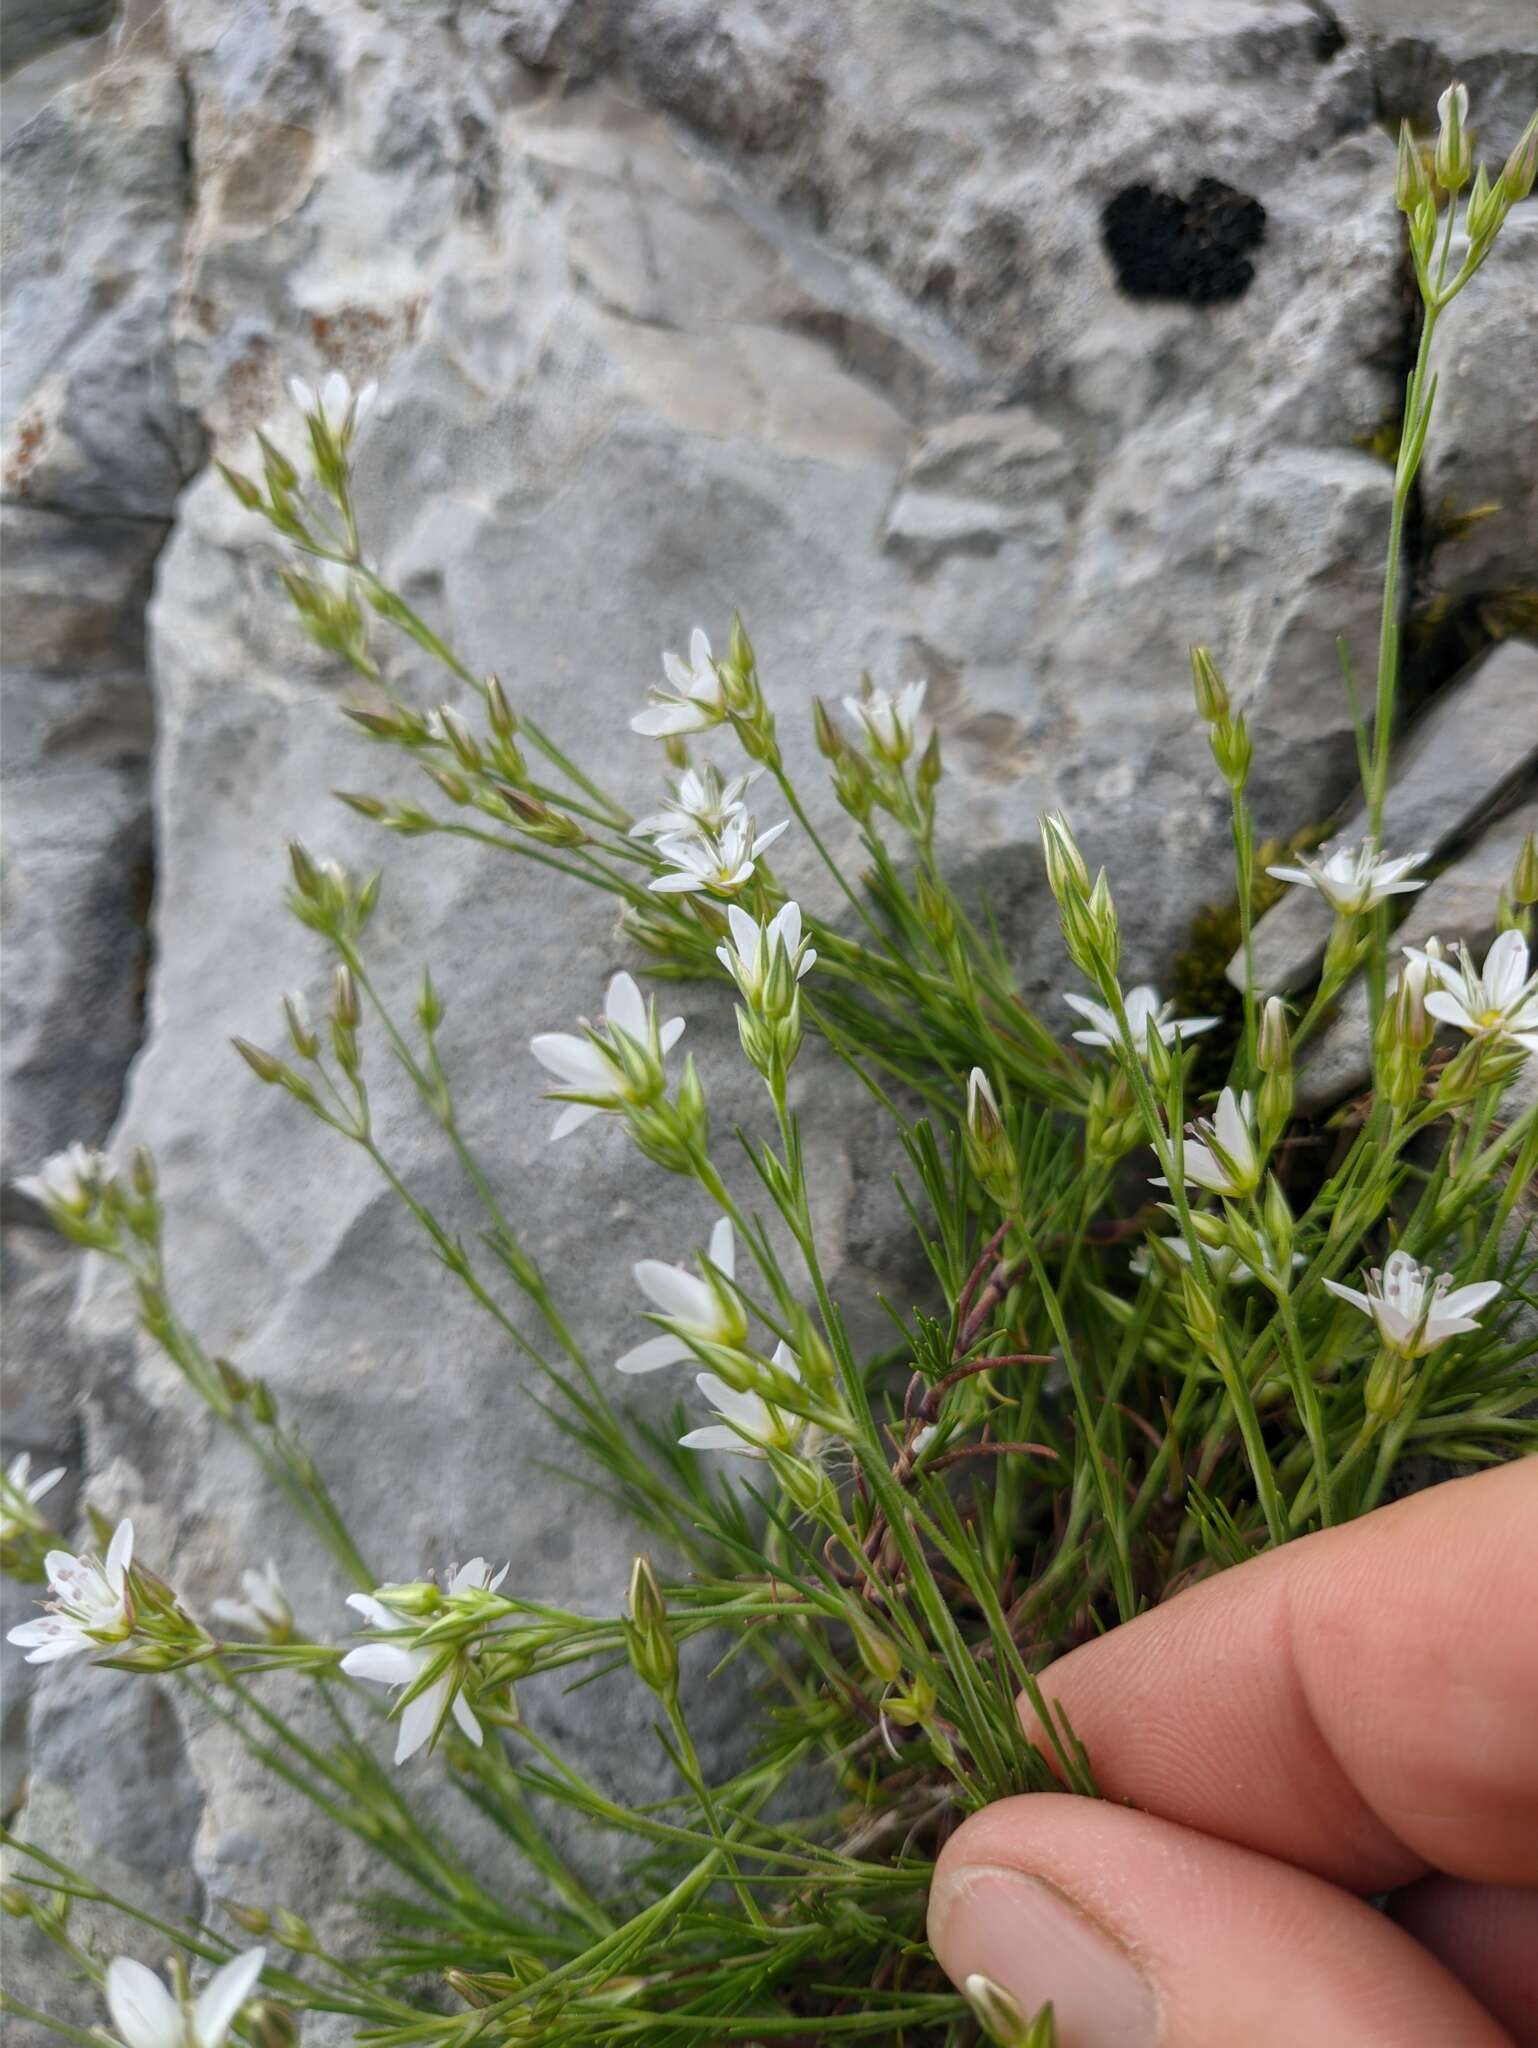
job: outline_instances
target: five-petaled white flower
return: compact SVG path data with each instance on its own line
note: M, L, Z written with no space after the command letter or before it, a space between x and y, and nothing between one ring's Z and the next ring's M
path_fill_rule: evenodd
M1172 1001L1162 1001L1156 988L1146 984L1135 986L1126 992L1124 1002L1133 1044L1140 1056L1145 1053L1148 1027L1152 1021L1164 1045L1171 1045L1177 1038L1191 1038L1214 1027L1220 1020L1212 1017L1174 1018ZM1072 992L1064 992L1063 1001L1087 1021L1092 1028L1071 1033L1076 1042L1110 1049L1120 1043L1120 1032L1113 1012L1090 999Z
M286 1640L293 1627L293 1615L274 1562L269 1559L263 1567L244 1570L239 1581L245 1599L216 1598L211 1604L211 1612L219 1618L258 1637L277 1642Z
M1427 949L1404 948L1411 959L1440 985L1424 997L1424 1008L1430 1015L1473 1036L1509 1040L1529 1052L1538 1053L1538 974L1529 975L1529 950L1521 932L1511 928L1497 937L1486 954L1482 968L1476 973L1465 948L1458 944L1456 964Z
M621 1058L613 1032L623 1033L660 1086L661 1061L685 1030L684 1020L677 1016L659 1024L632 977L623 970L612 977L605 998L605 1014L598 1027L584 1025L587 1035L543 1032L530 1041L534 1056L562 1085L549 1091L550 1098L568 1103L551 1130L551 1141L562 1138L601 1112L617 1113L646 1097L647 1090Z
M45 1206L54 1206L82 1213L88 1208L94 1195L112 1176L112 1164L106 1155L75 1142L66 1150L47 1159L37 1175L18 1178L15 1184L17 1191Z
M1477 1313L1503 1290L1500 1281L1489 1281L1453 1288L1451 1274L1434 1275L1402 1249L1393 1251L1382 1270L1372 1269L1367 1276L1365 1293L1328 1279L1323 1282L1329 1291L1373 1318L1384 1346L1406 1358L1423 1356L1453 1336L1478 1328Z
M761 999L778 950L782 950L795 981L803 978L817 960L817 952L802 938L802 915L798 904L788 900L765 925L760 923L734 903L727 908L730 942L717 947L717 957L732 975L747 1004L756 1008Z
M235 1956L219 1967L188 2012L153 1971L131 1958L114 1958L106 1973L104 1992L111 2017L125 2048L223 2048L230 2027L255 1988L265 1961L265 1949L260 1947Z
M783 820L760 834L752 817L742 812L730 819L718 835L689 837L671 836L657 841L657 853L670 867L648 884L653 893L691 893L703 891L727 896L744 887L754 874L757 860L789 827L789 820Z
M460 1691L466 1674L464 1653L452 1645L421 1647L401 1640L369 1642L347 1653L340 1668L350 1676L381 1683L395 1689L412 1686L430 1667L441 1666L429 1684L401 1709L394 1761L399 1766L434 1739L449 1712L467 1737L479 1747L484 1740L480 1724ZM454 1572L445 1591L449 1599L471 1590L495 1591L507 1575L508 1564L493 1576L486 1560L478 1556ZM378 1596L390 1590L382 1586L375 1595L350 1594L346 1603L379 1630L401 1630L401 1618Z
M1391 858L1380 853L1369 839L1354 848L1344 847L1332 851L1321 862L1299 855L1297 866L1270 866L1266 871L1272 877L1314 889L1339 916L1350 917L1364 913L1393 894L1414 892L1426 886L1425 881L1405 878L1429 857L1426 851Z
M120 1642L133 1632L133 1605L128 1580L134 1537L132 1523L125 1519L117 1525L103 1563L88 1553L78 1557L62 1550L48 1552L44 1562L50 1590L49 1612L10 1631L7 1640L28 1650L27 1663L41 1664Z
M7 1510L5 1504L6 1495L29 1508L53 1488L64 1475L66 1468L62 1465L53 1468L36 1479L31 1478L31 1456L24 1451L15 1457L6 1472L6 1493L0 1493L0 1539L8 1538L18 1532L21 1522Z
M651 704L631 719L631 729L644 736L663 738L707 730L723 722L728 714L720 670L712 657L710 641L704 630L696 626L691 635L688 662L669 650L662 655L664 670L671 688L653 687Z
M298 376L290 378L288 388L293 401L306 418L317 420L334 441L347 442L372 407L378 395L378 381L370 381L355 393L347 377L341 371L333 370L322 381L319 392Z
M1190 1123L1182 1155L1185 1180L1223 1196L1241 1197L1253 1192L1259 1183L1263 1166L1254 1129L1252 1103L1248 1092L1237 1095L1231 1087L1223 1088L1213 1117ZM1154 1185L1169 1186L1166 1177L1153 1177Z
M799 1417L783 1414L755 1392L737 1391L711 1371L696 1375L696 1384L721 1420L689 1431L679 1441L683 1447L698 1450L719 1450L762 1459L769 1448L813 1450L815 1435ZM800 1381L798 1361L782 1341L773 1353L773 1363L788 1380Z
M876 687L861 695L846 695L843 700L846 711L863 725L873 750L883 759L895 766L908 758L915 749L917 720L927 691L927 681L919 680L904 685L894 694Z
M699 1278L679 1266L653 1259L640 1261L633 1267L634 1279L668 1324L668 1330L631 1348L616 1361L616 1369L627 1374L647 1373L694 1357L688 1337L700 1343L735 1347L747 1332L746 1313L734 1286L735 1242L731 1221L723 1216L713 1227L708 1246L709 1266L716 1269Z
M657 838L720 834L728 822L743 811L746 791L763 771L757 767L724 782L714 767L707 765L701 768L689 767L673 786L660 811L639 820L629 829L632 837Z

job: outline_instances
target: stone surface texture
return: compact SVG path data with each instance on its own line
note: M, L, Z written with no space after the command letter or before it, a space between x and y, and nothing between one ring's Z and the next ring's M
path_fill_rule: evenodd
M297 448L282 379L336 368L382 383L358 461L367 546L391 579L604 779L649 806L661 761L625 729L668 646L743 609L795 768L811 781L810 695L925 675L946 752L944 856L991 898L1028 990L1052 1001L1065 971L1035 848L1038 811L1061 802L1115 883L1133 974L1167 968L1199 906L1228 893L1227 802L1190 709L1187 643L1211 642L1254 729L1261 831L1290 834L1347 802L1355 759L1334 641L1373 649L1390 474L1367 446L1396 407L1408 338L1387 117L1417 111L1448 49L1513 126L1530 42L1521 7L1429 7L1425 77L1394 28L1301 0L972 0L938 9L824 0L166 0L8 80L10 260L4 460L14 624L7 689L7 1182L71 1136L112 1139L159 1155L177 1305L208 1345L268 1377L386 1577L485 1552L552 1597L613 1609L633 1543L617 1516L571 1500L544 1467L564 1454L506 1343L450 1285L372 1168L231 1057L231 1033L274 1040L283 989L324 990L318 950L282 910L285 839L389 872L370 948L381 989L404 1004L428 961L449 1007L442 1038L469 1137L600 1362L635 1339L634 1258L686 1255L709 1220L600 1126L551 1151L528 1035L594 1009L625 948L592 901L483 847L387 840L330 799L335 786L421 791L338 716L346 681L299 637L274 593L275 552L206 464L248 460L257 425ZM220 1895L291 1905L346 1939L345 1893L378 1877L291 1828L288 1805L179 1689L54 1667L30 1696L7 1688L8 1799L36 1833L156 1910L209 1910ZM136 1514L144 1553L199 1602L275 1555L310 1628L341 1632L343 1588L133 1328L121 1289L89 1269L68 1319L64 1269L12 1197L13 1350L28 1443L69 1450L97 1507ZM1101 243L1102 209L1134 184L1187 196L1209 177L1262 205L1249 289L1217 305L1123 296ZM1536 475L1511 422L1533 403L1527 354L1490 355L1478 286L1452 319L1470 367L1448 384L1466 453L1431 458L1460 505L1493 472L1506 513L1469 537L1506 551ZM840 1098L817 1122L817 1189L849 1311L880 1327L870 1294L907 1256L867 1111ZM413 1188L470 1237L477 1221L456 1170L371 1047L382 1139ZM622 1686L538 1704L617 1783L645 1749L645 1708ZM720 994L680 997L721 1131L757 1113ZM388 647L391 682L420 703L454 697L422 656ZM21 1957L47 2007L93 2024L92 2004ZM1506 566L1412 563L1464 598ZM825 904L807 848L790 837L776 868ZM1518 324L1529 221L1498 302ZM155 850L147 1015L140 1012L150 839ZM833 1085L809 1058L803 1097Z

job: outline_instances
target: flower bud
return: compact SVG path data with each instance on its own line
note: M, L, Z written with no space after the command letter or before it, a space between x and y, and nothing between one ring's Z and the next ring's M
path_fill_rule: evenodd
M231 1042L242 1058L261 1081L269 1085L282 1082L286 1071L282 1063L259 1047L241 1037L234 1037Z
M1503 189L1499 182L1492 188L1485 166L1481 163L1477 169L1466 205L1465 216L1465 232L1472 243L1493 235L1503 219L1505 210Z
M1225 717L1211 728L1210 744L1214 759L1230 788L1236 791L1242 790L1248 779L1253 756L1253 748L1244 717Z
M263 1909L222 1898L219 1903L225 1914L246 1933L260 1937L268 1933L272 1926L271 1916Z
M814 697L812 709L815 742L819 751L827 760L838 760L847 750L847 744L834 724L826 706L820 698Z
M621 1622L632 1666L645 1685L665 1700L676 1693L678 1666L677 1648L667 1627L667 1607L649 1558L640 1555L634 1561L628 1594L629 1616Z
M933 1684L925 1678L915 1677L910 1682L905 1692L887 1700L883 1710L889 1720L900 1726L920 1726L932 1720L937 1704L937 1695Z
M1090 888L1089 873L1066 818L1060 811L1044 815L1040 822L1040 834L1050 887L1060 905L1069 897L1087 898Z
M902 1662L897 1646L885 1635L867 1627L855 1625L853 1631L856 1646L863 1665L872 1678L883 1684L893 1684L901 1676Z
M1407 120L1400 120L1396 174L1396 203L1402 212L1413 218L1424 200L1431 196L1430 183L1420 149Z
M1538 179L1538 114L1535 114L1508 158L1499 182L1507 206L1523 201L1530 196Z
M981 1186L1000 1207L1011 1207L1018 1196L1018 1171L1014 1150L987 1077L981 1067L972 1068L968 1083L966 1117L963 1139L968 1163Z
M931 797L942 778L943 768L940 740L938 730L932 727L928 741L920 757L915 773L916 786L921 797Z
M384 1585L376 1590L375 1597L394 1612L410 1618L424 1618L438 1613L445 1605L441 1589L431 1580Z
M216 467L227 486L245 509L258 512L264 509L264 503L260 489L251 479L221 462L216 462Z
M1280 997L1273 996L1264 1004L1257 1038L1257 1061L1262 1073L1290 1073L1292 1064L1291 1044L1285 1005Z
M351 1031L360 1023L361 1013L355 978L349 966L340 962L335 969L333 987L333 1012L338 1022Z
M1192 646L1190 656L1195 699L1200 716L1210 724L1215 724L1229 717L1230 703L1226 688L1209 649L1202 645Z
M1472 168L1472 144L1467 131L1469 100L1467 88L1461 82L1453 82L1437 101L1440 126L1434 154L1434 170L1438 182L1448 193L1456 193L1468 181Z
M963 1981L963 1993L987 2039L996 2048L1054 2048L1056 2038L1052 2006L1047 2004L1034 2019L1029 2019L1016 1998L991 1978L980 1972L973 1972Z
M1511 883L1511 895L1517 904L1525 907L1538 902L1538 839L1530 832L1525 839L1512 874Z
M1294 1234L1294 1221L1290 1207L1275 1175L1271 1174L1267 1179L1263 1208L1266 1235L1274 1257L1274 1270L1284 1280L1290 1272Z
M496 675L489 675L485 681L486 699L489 723L492 731L499 739L510 740L517 728L517 719L507 699L502 685Z

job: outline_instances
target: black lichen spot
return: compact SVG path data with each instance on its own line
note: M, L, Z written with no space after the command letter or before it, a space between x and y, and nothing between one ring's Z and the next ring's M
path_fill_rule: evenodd
M1128 187L1107 203L1102 215L1103 240L1123 291L1133 298L1170 298L1198 304L1216 304L1242 296L1254 276L1254 266L1246 254L1263 240L1266 216L1260 202L1210 177L1199 181L1187 199L1141 184Z

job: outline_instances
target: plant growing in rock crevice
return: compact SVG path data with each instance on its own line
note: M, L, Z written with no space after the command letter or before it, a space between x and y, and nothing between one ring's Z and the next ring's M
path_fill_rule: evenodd
M1231 801L1240 940L1247 942L1262 869L1324 895L1336 915L1319 988L1300 1016L1246 987L1237 1045L1212 1102L1191 1085L1198 1018L1122 984L1116 898L1061 815L1041 822L1080 1026L1063 1042L1016 997L1007 959L948 884L933 851L943 760L918 687L850 696L843 725L818 705L816 739L870 865L857 881L827 852L783 753L741 622L719 654L699 629L632 725L664 748L675 777L658 813L638 822L384 581L364 553L350 454L371 393L299 387L307 462L260 436L261 481L226 469L234 493L294 549L282 580L308 632L368 683L355 722L417 763L449 809L352 793L351 807L402 836L468 835L608 895L657 978L709 978L734 999L743 1057L763 1085L763 1127L735 1136L762 1194L755 1209L731 1191L704 1076L631 974L614 976L600 1016L535 1038L564 1143L604 1116L704 1204L636 1270L639 1319L596 1361L572 1333L490 1164L461 1130L430 976L409 1021L394 1015L369 972L369 930L380 887L294 846L290 906L330 957L333 995L322 1026L286 998L283 1050L239 1042L247 1066L372 1161L451 1274L528 1362L546 1405L652 1546L606 1612L566 1610L493 1555L427 1578L418 1558L364 1559L324 1481L259 1376L205 1350L174 1309L153 1161L72 1152L30 1189L65 1235L127 1271L145 1329L333 1557L341 1582L333 1628L307 1637L269 1566L201 1620L147 1564L126 1520L78 1557L53 1539L28 1469L5 1476L5 1564L49 1585L51 1610L13 1633L36 1662L80 1657L184 1685L315 1809L390 1866L374 1950L337 1957L278 1899L226 1909L266 1950L161 1924L33 1843L17 1843L7 1902L101 1984L125 2044L288 2040L300 2011L336 2014L382 2044L827 2039L1050 2042L1053 2027L983 1980L948 1988L921 1941L932 1856L961 1817L1005 1793L1060 1785L1094 1797L1094 1764L1036 1682L1049 1658L1205 1573L1371 1509L1415 1456L1493 1461L1532 1444L1530 1352L1511 1326L1538 1269L1522 1199L1538 1167L1538 1109L1502 1107L1538 1039L1538 978L1529 974L1538 856L1529 842L1510 882L1499 941L1479 965L1434 945L1395 963L1388 897L1418 888L1413 850L1378 846L1399 675L1398 543L1434 404L1433 333L1535 177L1537 122L1493 184L1481 171L1462 210L1468 254L1451 264L1458 194L1470 181L1464 92L1452 87L1431 167L1406 140L1398 180L1426 319L1407 394L1371 724L1357 720L1370 832L1363 847L1286 870L1257 850L1248 799L1251 739L1211 655L1194 653L1195 702ZM809 1033L858 1077L893 1124L912 1224L935 1283L881 1358L859 1353L832 1291L808 1185L808 1133L788 1078ZM522 1709L527 1696L627 1664L652 1697L676 1796L627 1809ZM1306 1188L1290 1147L1293 1060L1358 971L1373 993L1374 1089L1321 1186ZM370 1037L392 1058L486 1209L473 1251L434 1213L375 1117L363 1061ZM688 1643L751 1662L762 1711L748 1760L714 1772L696 1748ZM200 1996L75 1945L66 1906L76 1896L111 1905L217 1972ZM413 1807L401 1768L435 1751L452 1785L522 1853L521 1872L485 1871ZM402 701L375 650L376 621L416 642L479 701L478 719ZM632 1846L625 1873L601 1893L562 1857L547 1819L560 1808ZM834 915L788 901L765 855L792 828L822 856ZM670 1430L635 1422L616 1374L671 1373L684 1395ZM288 1715L299 1688L327 1720L324 1746ZM711 735L734 751L729 767L691 760L689 743Z

